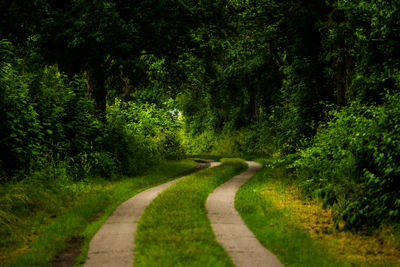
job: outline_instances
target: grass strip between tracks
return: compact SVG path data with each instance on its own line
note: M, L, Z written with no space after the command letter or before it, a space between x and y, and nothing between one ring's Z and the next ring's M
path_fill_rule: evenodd
M242 159L224 159L222 165L198 172L173 185L158 196L146 209L139 223L135 243L135 266L233 266L229 256L216 240L208 218L205 203L209 194L218 186L246 169L247 165Z

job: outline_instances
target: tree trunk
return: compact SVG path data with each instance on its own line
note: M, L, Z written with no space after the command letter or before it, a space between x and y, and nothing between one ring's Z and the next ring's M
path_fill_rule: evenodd
M257 108L256 93L254 87L251 86L249 92L250 96L249 103L249 113L250 117L252 120L256 119L258 114L257 113Z
M89 65L86 71L87 75L88 85L89 98L93 99L95 103L94 107L96 113L100 115L102 119L105 119L106 105L106 97L107 93L105 87L105 72L103 68L101 63L99 64L89 64Z
M345 70L342 58L337 58L336 61L336 95L337 105L341 106L345 106L346 104L346 96L345 77Z
M338 57L336 60L336 95L337 105L342 106L348 105L347 104L347 99L346 94L349 88L351 83L352 61L350 57L346 55L341 56L343 57Z

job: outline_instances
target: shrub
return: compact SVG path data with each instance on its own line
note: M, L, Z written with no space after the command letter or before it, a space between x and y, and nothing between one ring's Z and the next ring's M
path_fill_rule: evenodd
M311 146L299 152L300 158L294 164L303 189L309 195L324 197L326 205L334 205L338 208L337 219L341 218L347 223L347 227L359 228L363 226L375 227L385 222L400 222L400 167L398 163L400 159L400 94L386 97L386 103L381 106L367 106L355 103L340 110L335 110L330 113L332 119L326 125L322 125L315 137Z
M43 139L42 128L38 119L38 115L34 108L34 104L29 95L29 88L22 78L17 72L13 66L19 60L13 58L12 49L10 42L3 40L0 43L0 137L0 149L1 153L0 160L0 167L9 174L13 173L17 169L26 171L37 158L41 151L40 143Z
M7 41L1 40L0 47L0 147L2 152L0 158L0 172L3 182L11 179L15 174L20 173L20 177L29 176L30 172L44 168L46 164L55 161L71 163L67 171L76 179L80 179L86 175L81 171L85 164L92 164L85 169L98 170L97 160L87 160L83 165L81 159L85 158L91 159L100 152L102 139L102 123L91 113L92 101L87 98L87 89L86 82L83 78L78 76L73 79L69 79L60 73L56 66L47 66L30 72L25 69L24 61L14 56L12 45ZM102 155L100 159L106 158Z
M266 120L253 123L247 128L243 128L239 130L225 129L222 133L218 133L209 130L205 131L199 135L191 137L187 137L184 143L187 147L188 153L195 154L210 153L220 155L254 155L264 156L272 154L274 150L275 142L272 136L271 126L269 121Z
M180 124L175 113L171 110L164 108L158 107L154 104L129 102L123 102L117 99L114 105L109 106L107 110L107 120L105 142L105 149L112 152L115 156L116 160L120 165L122 172L129 175L136 174L150 166L150 164L163 159L177 159L183 157L184 151L179 138L178 132Z

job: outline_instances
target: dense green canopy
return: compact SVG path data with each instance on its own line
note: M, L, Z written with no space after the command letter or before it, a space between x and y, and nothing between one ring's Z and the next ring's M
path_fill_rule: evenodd
M398 126L400 121L400 42L400 3L388 0L275 0L151 0L133 1L111 0L39 0L35 1L1 0L0 5L0 147L0 176L3 183L15 177L22 179L34 171L49 165L63 165L75 180L87 175L111 176L138 173L155 160L181 157L186 153L209 152L231 154L279 155L296 174L304 193L324 198L327 205L339 205L338 216L354 227L399 221L400 199L400 135Z

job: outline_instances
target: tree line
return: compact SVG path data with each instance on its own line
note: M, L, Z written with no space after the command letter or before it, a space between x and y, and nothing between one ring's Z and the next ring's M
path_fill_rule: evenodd
M88 175L112 176L138 173L157 160L183 157L184 153L204 153L247 154L280 157L307 196L323 198L325 205L335 208L337 222L344 220L349 228L377 227L383 223L399 223L400 195L399 168L400 151L399 118L399 36L399 5L396 1L360 0L305 1L245 0L163 0L129 1L109 0L85 1L25 1L0 1L0 53L1 149L0 168L3 183L49 166L63 166L75 180Z

